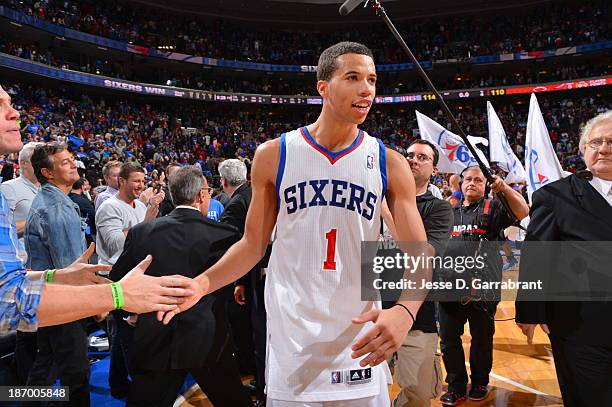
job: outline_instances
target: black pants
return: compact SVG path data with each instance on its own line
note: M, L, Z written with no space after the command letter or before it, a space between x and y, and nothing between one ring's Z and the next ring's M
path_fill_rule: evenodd
M441 347L444 363L447 373L446 381L449 386L449 391L454 391L460 393L466 393L468 380L464 354L461 337L464 332L465 323L469 321L470 332L471 336L470 355L471 381L473 385L487 385L489 381L489 374L492 367L493 337L495 330L494 317L498 302L483 302L477 301L463 305L457 302L439 302L439 314Z
M266 351L267 334L266 321L266 311L263 297L264 293L265 278L257 282L256 288L247 291L247 306L250 311L253 338L253 342L255 365L256 394L257 400L265 400L265 373Z
M38 347L37 342L37 332L25 332L17 331L14 356L15 365L18 385L25 385L36 356Z
M27 384L29 386L51 386L59 378L61 386L69 386L70 402L61 405L82 406L90 406L89 386L90 370L88 356L88 347L86 331L84 320L61 325L40 328L37 333L38 352L30 372Z
M237 363L232 351L231 340L227 344L212 364L206 367L195 369L175 370L145 373L134 372L131 388L126 406L159 407L164 407L173 405L188 373L192 375L215 407L247 407L252 404L242 384Z
M606 347L589 345L571 342L565 339L551 335L550 337L558 380L563 400L564 406L569 407L612 406L612 344Z
M119 396L123 393L127 394L130 386L129 373L130 347L132 341L134 328L122 319L123 315L118 313L111 313L108 317L108 327L110 339L110 356L109 379L109 385L111 392Z

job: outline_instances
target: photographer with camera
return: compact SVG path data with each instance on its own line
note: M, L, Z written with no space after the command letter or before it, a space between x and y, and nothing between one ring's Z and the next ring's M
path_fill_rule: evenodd
M460 187L464 197L463 202L454 205L454 224L446 255L455 258L481 257L484 261L484 267L480 270L475 267L459 273L459 270L451 270L452 276L445 272L445 278L450 278L456 282L463 281L469 290L469 294L462 297L460 301L454 300L439 303L439 315L441 348L447 373L448 392L440 396L443 405L455 405L466 398L468 380L461 336L464 332L464 324L469 321L471 340L470 356L471 378L471 388L468 396L470 400L482 400L487 397L489 376L492 366L493 337L495 330L494 316L500 296L471 289L472 280L479 278L483 281L501 281L502 260L498 250L504 239L502 231L512 224L512 219L499 200L488 197L489 189L494 195L503 192L513 213L520 219L528 216L529 208L523 197L497 176L493 176L494 182L488 186L486 177L478 166L470 166L463 170L460 176ZM498 246L487 242L499 242Z

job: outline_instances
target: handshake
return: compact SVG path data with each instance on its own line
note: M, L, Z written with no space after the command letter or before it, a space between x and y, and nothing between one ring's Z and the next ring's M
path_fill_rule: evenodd
M99 316L115 309L121 309L134 314L158 312L158 320L166 324L177 314L190 308L207 292L196 280L179 275L156 277L144 274L153 259L150 254L128 273L118 282L114 283L96 273L110 271L111 266L87 264L96 246L92 243L86 251L70 266L52 272L53 277L49 279L49 272L31 272L28 277L33 277L40 273L47 283L42 293L38 314L40 327L61 324L91 316Z

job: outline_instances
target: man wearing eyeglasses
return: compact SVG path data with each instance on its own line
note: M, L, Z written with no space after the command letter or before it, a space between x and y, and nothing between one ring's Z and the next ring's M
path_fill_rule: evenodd
M565 253L528 250L530 241L587 241L612 242L612 109L589 121L582 130L579 147L589 172L572 175L547 185L535 192L532 197L532 206L520 271L520 280L533 280L534 276L548 276L559 279L559 270L555 265L563 261ZM542 329L549 334L559 384L565 406L612 406L612 325L608 323L612 310L612 302L594 301L576 301L558 302L516 302L516 322L531 343L536 325L541 324ZM594 282L595 277L581 269L572 269L583 278ZM533 263L537 268L529 267ZM596 287L603 290L607 287Z
M423 164L432 163L432 173L427 176L426 190L430 192L435 198L443 199L442 193L436 185L429 182L433 174L433 170L437 165L439 154L433 143L425 144L426 140L416 139L409 147L406 157L411 164L411 168L414 167L418 168ZM432 154L428 154L424 152L418 152L422 149L431 150Z
M501 232L512 224L511 217L498 199L488 197L488 187L496 195L503 192L511 210L518 219L526 217L530 209L520 193L514 190L499 177L493 175L494 181L489 187L481 169L477 166L466 167L460 176L460 184L464 199L454 207L454 223L446 255L454 259L454 264L459 264L460 259L483 259L483 267L479 268L473 262L471 267L445 269L441 275L443 280L452 282L454 288L458 289L453 297L439 303L439 315L441 346L444 363L447 373L448 392L442 395L440 399L443 405L455 405L465 400L466 396L473 402L487 398L489 377L492 366L493 351L494 319L499 298L499 290L484 291L471 289L475 280L497 282L501 280L502 261L499 251L503 237ZM468 394L467 390L468 378L461 336L466 322L469 322L471 338L470 355L471 387Z

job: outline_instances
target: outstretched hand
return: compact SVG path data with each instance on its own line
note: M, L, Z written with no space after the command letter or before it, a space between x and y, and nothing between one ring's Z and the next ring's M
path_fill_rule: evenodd
M363 324L369 321L375 322L375 325L353 344L351 358L356 359L366 355L368 356L360 361L360 366L364 367L368 365L375 366L387 360L402 344L413 323L411 318L404 310L399 307L393 307L382 311L377 309L368 311L353 319L352 322L356 324Z
M69 266L63 269L57 270L54 277L54 281L61 284L78 286L85 285L110 283L111 281L106 278L97 275L96 273L102 271L107 272L111 270L111 266L107 265L100 265L88 264L88 261L95 251L95 244L91 243L87 250Z
M130 312L137 314L158 311L169 311L174 310L177 306L193 296L198 285L193 279L179 275L157 277L149 276L144 274L146 270L152 261L152 256L149 255L120 280L125 300L124 310Z
M189 309L199 301L203 296L207 294L208 289L209 285L209 279L204 275L201 284L197 281L193 280L193 284L189 287L193 289L193 294L185 298L183 302L173 309L169 310L162 310L158 311L157 315L157 319L165 325L167 325L174 316Z

